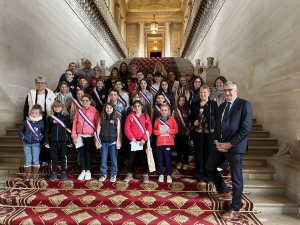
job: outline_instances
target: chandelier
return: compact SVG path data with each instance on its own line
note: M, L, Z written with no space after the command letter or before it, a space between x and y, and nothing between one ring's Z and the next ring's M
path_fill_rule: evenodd
M150 24L150 28L151 34L157 34L158 30L158 24L155 20L155 13L153 16L153 20Z

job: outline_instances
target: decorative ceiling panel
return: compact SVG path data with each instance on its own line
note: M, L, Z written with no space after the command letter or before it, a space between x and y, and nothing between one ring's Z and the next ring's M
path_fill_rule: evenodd
M181 10L181 8L182 0L130 0L126 3L129 5L127 5L130 12L152 11L154 10L161 11L176 11Z

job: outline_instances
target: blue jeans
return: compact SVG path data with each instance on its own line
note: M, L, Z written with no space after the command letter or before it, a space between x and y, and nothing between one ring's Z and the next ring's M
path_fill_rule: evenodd
M164 175L164 171L163 169L165 163L166 171L167 175L169 175L171 176L173 171L172 166L172 154L173 146L157 146L158 165L158 174L160 175Z
M111 161L111 174L113 175L117 175L118 171L118 164L117 162L118 150L116 150L116 144L110 145L113 143L111 142L102 142L101 144L102 146L100 151L101 157L101 163L100 170L102 174L103 175L107 175L107 170L108 168L107 163L107 159L108 153L109 153ZM109 147L106 147L107 146Z
M41 147L40 143L29 144L24 142L23 141L24 146L25 160L25 166L40 166L39 160L40 150L41 152Z

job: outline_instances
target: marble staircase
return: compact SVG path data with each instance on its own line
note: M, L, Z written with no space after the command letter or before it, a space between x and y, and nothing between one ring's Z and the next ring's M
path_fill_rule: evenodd
M284 215L286 219L289 215L297 220L299 213L299 204L285 195L285 186L274 179L276 171L271 167L267 165L267 158L275 154L278 150L277 142L276 138L270 137L269 132L263 129L262 125L253 118L253 127L249 137L249 151L244 155L243 162L244 190L249 198L253 201L255 210L262 211L258 216L268 224L266 221L270 221L271 215ZM5 186L5 180L14 176L14 174L19 172L18 169L24 162L24 154L21 140L18 138L17 133L21 123L17 123L14 127L7 128L7 136L0 136L0 187Z

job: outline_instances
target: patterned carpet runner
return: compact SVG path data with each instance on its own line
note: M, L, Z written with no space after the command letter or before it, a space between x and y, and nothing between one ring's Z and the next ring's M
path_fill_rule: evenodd
M209 194L215 190L212 184L198 183L193 177L194 169L190 167L188 171L174 169L173 178L173 183L159 183L157 174L151 172L149 184L142 184L142 170L136 169L134 173L134 179L128 183L123 182L127 172L126 166L119 168L119 174L115 183L110 183L108 178L104 183L98 181L100 176L99 165L92 171L93 179L89 181L78 181L77 177L80 172L80 166L69 166L67 170L68 177L67 181L56 180L52 182L48 182L50 167L42 167L40 171L41 178L33 182L24 182L20 176L6 181L6 186L11 188L0 191L0 224L53 224L57 225L74 224L120 224L124 225L157 224L163 225L172 224L205 225L238 224L261 224L254 214L250 212L242 212L239 219L227 221L220 219L220 213L227 209L230 201L220 201L210 198ZM253 203L243 194L241 211L253 211ZM226 176L228 186L232 187L228 171L221 173ZM21 173L24 168L20 168Z
M155 57L151 58L133 58L128 65L136 64L141 71L142 71L145 76L147 72L154 72L154 69L157 62L161 62L167 72L172 71L176 73L178 78L181 75L179 69L177 65L174 57L166 57L162 58L158 57Z

